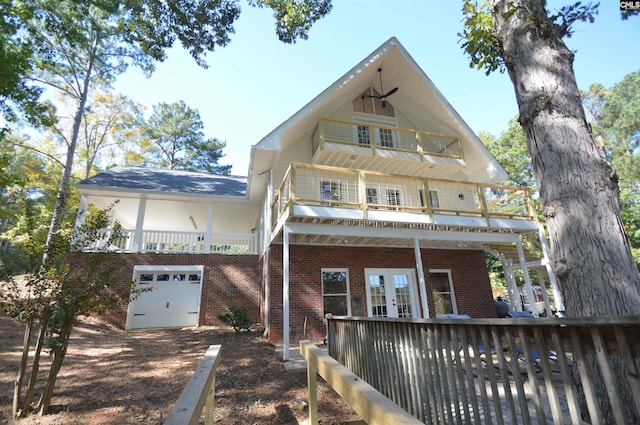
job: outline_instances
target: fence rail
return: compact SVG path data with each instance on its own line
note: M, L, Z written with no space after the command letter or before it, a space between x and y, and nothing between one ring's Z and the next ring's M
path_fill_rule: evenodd
M414 320L354 318L328 318L329 354L351 371L425 424L621 424L640 424L640 316L626 318L554 319L436 319Z
M215 374L220 361L220 345L214 345L209 347L203 359L199 364L187 385L163 425L198 425L204 408L205 412L204 425L213 425L213 416L215 385Z

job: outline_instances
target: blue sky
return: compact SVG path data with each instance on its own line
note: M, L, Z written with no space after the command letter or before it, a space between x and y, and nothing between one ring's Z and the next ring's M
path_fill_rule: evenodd
M495 73L487 77L483 71L470 68L468 59L461 49L458 34L462 29L460 0L335 0L330 14L313 26L307 39L290 46L277 41L272 17L268 9L255 9L245 4L230 45L207 55L208 69L199 68L182 48L174 48L165 62L158 65L155 73L148 79L134 69L119 78L115 88L150 109L156 103L182 101L201 112L206 138L215 137L228 142L221 164L231 164L233 175L246 175L251 147L389 38L395 36L474 131L487 131L497 136L505 129L509 120L518 113L513 87L507 74ZM576 54L574 67L579 87L586 90L590 84L597 82L609 87L620 81L626 74L640 69L640 17L621 22L618 1L603 0L594 24L579 23L574 26L575 36L565 41ZM552 12L574 0L548 0L548 7Z

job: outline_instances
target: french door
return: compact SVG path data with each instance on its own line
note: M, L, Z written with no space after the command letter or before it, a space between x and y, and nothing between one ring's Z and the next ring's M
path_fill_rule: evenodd
M418 308L417 290L414 269L365 269L366 289L368 303L368 317L421 318Z

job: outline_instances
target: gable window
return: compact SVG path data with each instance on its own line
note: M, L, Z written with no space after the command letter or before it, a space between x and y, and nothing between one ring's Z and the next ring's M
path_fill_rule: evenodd
M352 108L354 112L370 114L389 117L395 117L395 110L388 100L383 108L381 99L379 98L380 94L375 88L369 87L359 95L352 100Z
M435 312L436 317L448 314L458 314L451 276L451 270L433 270L429 270L429 281L431 285Z
M347 316L351 315L348 272L346 269L322 269L323 307L324 315L329 314L337 316Z

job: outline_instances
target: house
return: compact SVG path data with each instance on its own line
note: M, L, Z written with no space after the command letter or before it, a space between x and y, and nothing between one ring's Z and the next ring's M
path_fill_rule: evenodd
M88 202L105 207L118 199L112 213L124 229L113 258L121 267L123 281L135 280L138 285L156 288L131 303L121 320L126 328L214 324L225 306L247 307L274 343L289 345L303 339L322 340L325 335L323 319L325 314L379 317L430 318L463 313L475 317L496 317L484 252L494 252L504 263L513 309L522 309L514 275L522 272L528 300L537 301L528 271L535 268L541 286L547 279L554 288L556 307L562 310L555 280L549 267L546 239L533 211L528 189L499 185L507 174L396 38L391 38L251 148L250 168L246 178L120 166L80 182L77 187L83 198L78 221ZM551 313L546 291L540 291L544 307ZM538 315L538 304L529 301L529 308ZM105 238L113 230L104 228Z

